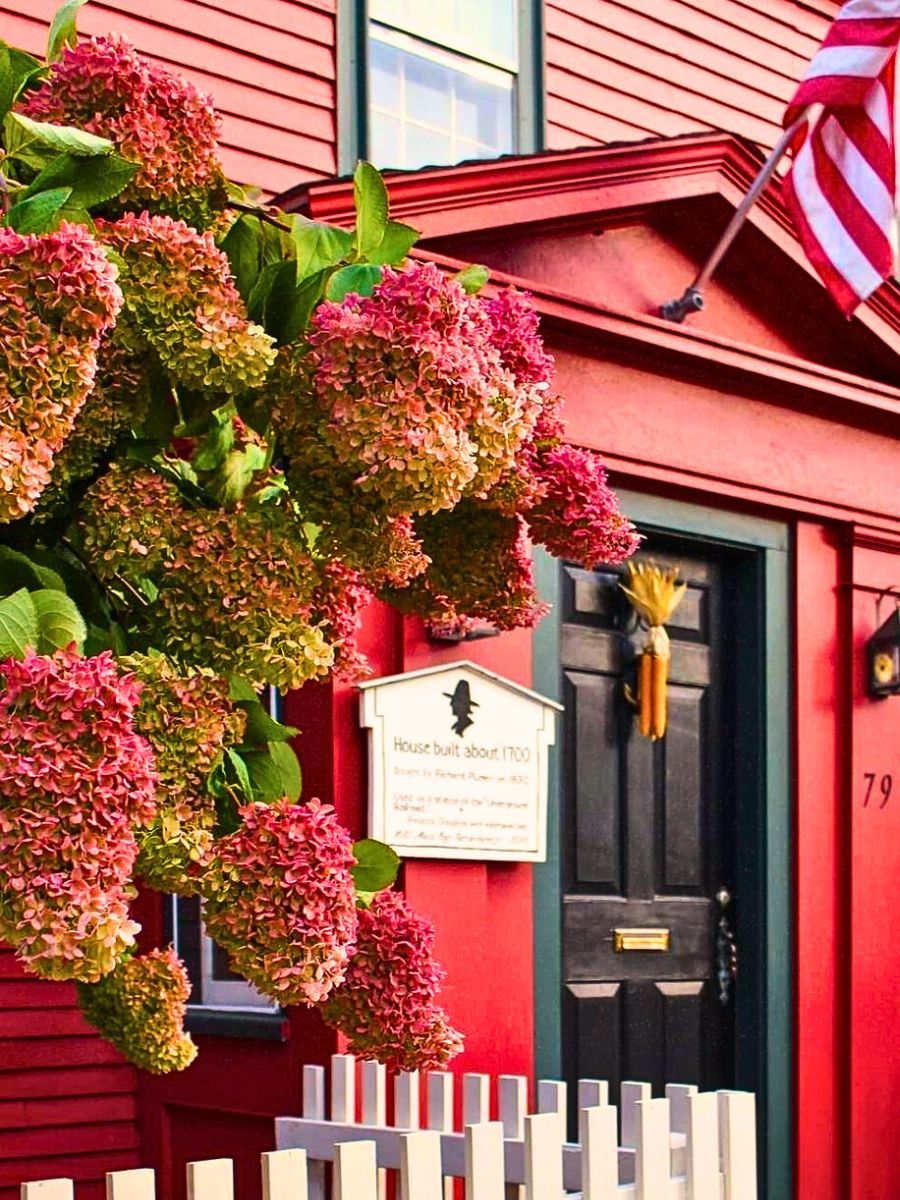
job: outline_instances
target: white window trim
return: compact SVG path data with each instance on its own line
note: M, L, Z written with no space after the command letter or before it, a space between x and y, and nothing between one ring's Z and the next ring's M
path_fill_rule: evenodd
M338 90L338 168L341 174L351 174L359 158L368 154L368 40L369 18L367 0L337 0ZM516 140L515 153L527 154L541 151L545 145L544 49L543 0L517 0L516 17L518 36L518 64L515 106Z

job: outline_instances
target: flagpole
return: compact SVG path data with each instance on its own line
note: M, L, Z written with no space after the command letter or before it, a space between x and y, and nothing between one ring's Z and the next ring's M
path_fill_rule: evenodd
M784 131L768 157L747 193L740 202L724 232L700 271L681 297L663 304L660 309L660 315L665 319L674 323L682 323L689 314L701 311L705 304L703 292L748 217L749 213L770 180L779 162L789 147L796 134L808 116L809 108L805 108L793 123Z

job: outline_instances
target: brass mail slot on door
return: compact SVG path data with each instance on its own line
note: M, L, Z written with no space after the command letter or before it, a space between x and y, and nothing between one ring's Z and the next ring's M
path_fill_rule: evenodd
M622 928L614 930L614 948L615 952L636 951L649 951L664 952L669 950L671 946L671 934L668 928Z

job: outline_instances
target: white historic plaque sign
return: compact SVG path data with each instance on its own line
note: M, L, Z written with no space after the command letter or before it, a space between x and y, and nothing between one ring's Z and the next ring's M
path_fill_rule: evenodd
M466 660L361 684L361 724L370 730L370 836L388 843L404 857L544 862L546 855L548 749L554 742L558 704Z

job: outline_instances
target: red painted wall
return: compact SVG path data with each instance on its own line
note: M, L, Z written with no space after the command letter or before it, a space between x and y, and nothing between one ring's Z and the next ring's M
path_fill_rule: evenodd
M547 146L555 149L716 129L729 130L767 147L779 136L782 110L839 5L822 0L817 3L782 0L749 3L739 0L607 0L550 0L546 4Z
M874 590L900 586L900 543L890 549L856 545L853 555L852 632L853 668L852 713L852 754L843 797L849 825L850 882L849 1073L851 1200L878 1200L900 1194L900 1142L896 1135L898 1087L900 1083L900 1028L898 1024L898 995L900 991L900 912L895 902L900 874L900 754L900 698L872 701L865 692L864 645L876 628ZM887 775L894 781L890 798L885 805L880 787ZM867 805L868 772L876 776ZM886 619L890 607L882 605L881 620Z

